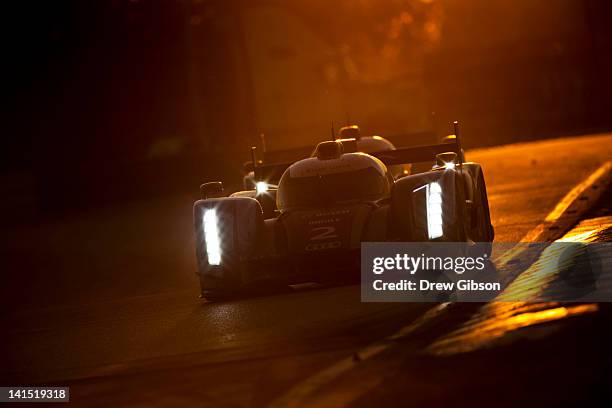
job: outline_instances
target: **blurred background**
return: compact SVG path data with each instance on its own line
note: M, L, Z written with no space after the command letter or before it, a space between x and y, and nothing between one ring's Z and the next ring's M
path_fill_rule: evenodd
M611 2L606 0L201 0L111 0L6 4L3 42L7 100L1 149L0 178L3 188L4 223L21 222L72 211L152 197L194 191L201 182L220 179L230 184L238 182L251 145L260 145L260 134L265 134L268 150L310 145L329 137L330 124L357 123L366 134L393 135L434 131L441 136L449 132L448 123L456 118L462 122L464 141L468 147L494 145L612 129L610 103L612 92ZM428 143L415 137L414 144Z

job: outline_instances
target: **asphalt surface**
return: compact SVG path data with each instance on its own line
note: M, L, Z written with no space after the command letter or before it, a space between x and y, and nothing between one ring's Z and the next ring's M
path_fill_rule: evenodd
M612 385L612 354L609 350L612 329L609 324L612 314L612 304L608 302L590 303L587 298L565 302L539 301L490 302L482 305L454 304L459 309L472 308L471 315L455 328L441 331L442 335L421 348L415 338L404 338L374 361L358 365L327 389L319 388L314 398L300 400L303 405L343 406L349 403L356 407L411 405L416 406L488 406L505 407L528 406L610 406L612 399L609 390ZM555 252L554 244L542 253L540 259L506 288L500 298L518 293L526 300L536 298L540 289L575 292L576 286L568 286L561 268L547 268L547 252ZM609 243L612 235L611 191L605 201L556 242ZM597 288L609 288L611 284L610 263L612 251L608 245L600 245L600 261L609 265L594 283ZM584 274L582 284L591 285L592 274Z
M190 197L184 196L134 204L89 214L82 214L40 225L5 230L0 244L4 273L14 277L1 288L4 329L0 384L70 384L72 402L90 406L129 405L166 405L182 403L234 406L267 404L295 384L366 345L388 335L419 317L432 304L362 304L358 285L306 289L221 303L205 303L199 299L195 268ZM515 242L540 223L564 195L612 155L612 134L529 143L467 152L467 158L483 164L497 242Z

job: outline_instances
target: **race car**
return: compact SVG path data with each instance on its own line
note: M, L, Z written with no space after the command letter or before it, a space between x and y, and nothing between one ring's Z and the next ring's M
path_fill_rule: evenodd
M202 296L212 300L224 299L244 292L262 282L279 282L286 284L315 281L341 269L359 270L360 242L404 241L491 242L495 236L490 217L485 181L482 168L478 163L463 162L459 136L455 130L456 137L447 139L448 143L366 153L358 152L356 140L348 138L319 143L312 157L293 162L260 165L254 168L255 183L264 183L281 173L278 188L242 191L223 197L221 182L204 183L200 188L204 198L194 203L194 220L197 264ZM398 177L394 177L388 166L435 160L435 165L426 172Z

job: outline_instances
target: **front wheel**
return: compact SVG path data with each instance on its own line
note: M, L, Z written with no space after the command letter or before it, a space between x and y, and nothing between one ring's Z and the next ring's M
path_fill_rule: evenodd
M489 257L492 252L492 242L494 238L494 230L491 222L486 187L483 175L479 174L476 185L476 194L474 194L474 201L471 207L469 233L471 240L481 243L486 246L486 252Z
M492 242L494 238L494 230L491 222L486 187L483 175L479 174L476 186L477 192L474 196L475 201L473 204L471 217L470 234L471 238L476 242Z
M226 279L200 276L200 281L201 297L209 301L218 302L232 299L238 297L240 293L239 285L232 284Z

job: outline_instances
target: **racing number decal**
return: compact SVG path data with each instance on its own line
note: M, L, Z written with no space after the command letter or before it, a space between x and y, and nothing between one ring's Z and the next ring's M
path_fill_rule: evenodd
M316 251L339 248L343 247L343 241L349 238L350 228L350 216L351 214L349 210L340 210L332 212L321 212L309 217L307 223L309 230L307 241L304 249L307 251Z
M339 239L338 241L339 236L334 226L319 226L311 229L311 235L309 239L310 242L306 245L305 250L308 251L314 251L328 249L337 248L341 247L342 243ZM331 240L334 239L337 239L333 241L319 242L322 240ZM311 242L313 241L320 241L318 242Z
M336 231L336 228L332 226L324 226L320 227L312 228L311 233L314 233L314 235L310 237L310 241L339 238L339 237ZM316 231L320 231L317 234Z

